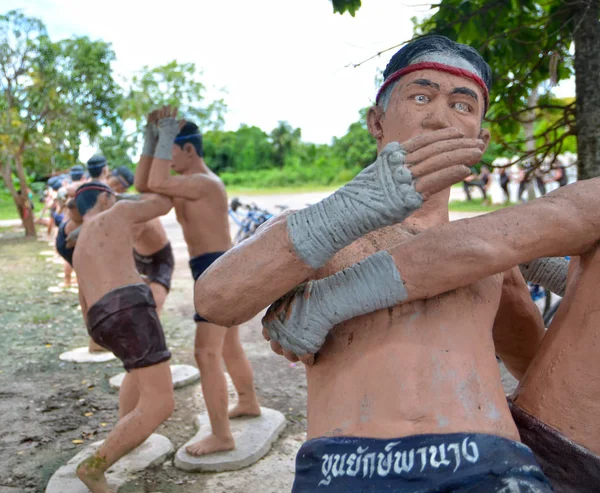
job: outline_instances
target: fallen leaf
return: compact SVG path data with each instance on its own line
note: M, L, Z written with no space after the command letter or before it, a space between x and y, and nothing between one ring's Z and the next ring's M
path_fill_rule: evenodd
M103 427L106 427L107 425L107 423L101 423L99 424Z
M84 442L83 440L79 439L76 439L72 440L72 443L75 444L83 444Z
M52 347L52 344L48 343L44 345L46 346L44 347L48 348Z
M87 412L83 415L86 417L89 417L94 415L94 413L92 412Z
M88 390L91 390L95 388L95 385L89 385L88 388Z

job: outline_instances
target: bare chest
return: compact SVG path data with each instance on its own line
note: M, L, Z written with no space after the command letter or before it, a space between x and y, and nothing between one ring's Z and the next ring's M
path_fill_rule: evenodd
M388 323L403 323L401 319L409 319L414 320L415 315L423 316L427 319L432 316L453 317L459 318L474 315L484 318L486 325L489 318L493 321L500 300L503 277L501 273L480 280L468 286L434 296L428 299L415 301L392 308L386 314L380 313L372 317L374 324L381 317L385 316ZM389 249L414 237L419 231L407 229L399 224L370 233L340 252L318 274L318 278L328 276L350 266L379 251ZM423 277L437 275L428 270L428 266L423 265ZM367 321L361 319L361 324Z

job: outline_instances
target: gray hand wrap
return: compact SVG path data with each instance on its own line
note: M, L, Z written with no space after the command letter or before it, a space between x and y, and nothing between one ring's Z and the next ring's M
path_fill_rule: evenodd
M562 257L543 257L518 266L526 281L539 285L562 297L565 292L569 261Z
M142 152L142 155L153 157L157 143L158 135L158 129L156 123L147 123L144 130L144 140Z
M381 251L350 267L326 278L301 285L273 304L262 321L272 339L280 343L283 348L300 356L308 353L315 354L321 348L329 331L336 325L347 320L382 309L394 306L407 298L407 293L392 256L386 251Z
M422 206L423 198L415 189L415 181L410 171L405 165L405 153L400 144L394 142L387 145L374 163L365 169L350 182L322 201L314 205L290 215L287 221L288 233L297 255L307 264L316 269L322 267L336 253L359 238L370 232L380 228L401 222Z
M161 159L169 161L172 159L172 148L175 139L179 132L179 122L173 117L159 119L158 126L158 140L155 151L155 158Z

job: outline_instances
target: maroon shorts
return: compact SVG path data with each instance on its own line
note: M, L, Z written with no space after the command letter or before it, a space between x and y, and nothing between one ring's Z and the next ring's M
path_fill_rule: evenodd
M585 448L571 441L557 430L544 423L509 400L509 406L523 443L531 448L542 469L557 493L575 492L580 493L600 492L600 458Z
M171 244L167 243L162 249L149 256L142 255L134 250L134 257L137 269L140 274L147 276L151 283L153 282L163 285L170 292L171 280L174 268L174 259Z
M122 361L126 371L151 366L171 359L171 354L167 348L164 333L158 316L156 312L156 305L150 289L146 284L140 283L120 287L109 292L90 308L87 315L87 326L90 337L98 344L114 353Z

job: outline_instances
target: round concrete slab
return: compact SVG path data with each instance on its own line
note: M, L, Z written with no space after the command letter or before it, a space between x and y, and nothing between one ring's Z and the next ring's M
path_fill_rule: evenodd
M122 458L109 468L106 474L107 481L112 488L116 489L135 478L136 473L146 469L160 464L175 450L169 439L159 434L152 434L144 443ZM51 478L46 488L45 493L89 493L88 489L77 477L75 473L78 464L94 453L101 446L102 440L90 445L73 457L68 463L57 470Z
M65 352L59 355L59 359L63 361L78 363L104 363L116 359L116 357L113 353L106 351L90 353L88 347L82 347L69 351Z
M200 380L200 374L197 368L189 365L170 365L174 389L180 388ZM126 374L124 371L123 373L118 374L109 379L109 383L112 388L119 389Z
M266 455L285 426L285 416L277 410L261 407L261 416L235 419L230 421L232 434L235 441L236 447L233 451L215 453L199 457L190 456L185 450L188 445L204 438L211 434L211 428L207 412L200 414L196 419L195 424L199 429L197 434L177 451L174 462L175 466L183 470L190 471L216 472L237 470L252 465Z

